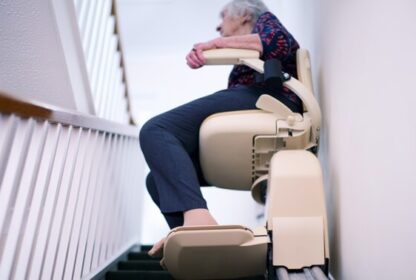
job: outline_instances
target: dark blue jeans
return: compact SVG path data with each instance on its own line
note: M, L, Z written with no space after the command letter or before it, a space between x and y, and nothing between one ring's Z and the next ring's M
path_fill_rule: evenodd
M259 96L265 93L263 89L255 86L243 86L235 88L223 90L188 103L156 116L145 123L140 132L140 144L146 161L151 171L146 180L146 184L149 194L162 212L171 228L183 225L183 211L200 208L207 208L207 204L201 193L200 186L207 186L203 177L199 161L199 130L202 123L208 116L216 113L230 111L256 109L255 104ZM282 96L275 96L294 111L300 111L301 106L297 106Z

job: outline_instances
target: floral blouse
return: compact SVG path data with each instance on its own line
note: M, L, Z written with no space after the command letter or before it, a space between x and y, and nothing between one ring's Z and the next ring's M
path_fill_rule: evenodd
M265 61L266 59L276 58L281 61L283 71L297 78L296 61L296 52L299 47L298 43L294 38L281 23L276 16L269 12L264 12L258 19L253 29L252 33L258 33L261 39L263 50L262 56L259 58ZM231 88L240 85L251 85L255 83L255 70L243 65L236 65L230 73L228 87ZM286 87L283 87L283 95L296 104L301 104L300 99Z

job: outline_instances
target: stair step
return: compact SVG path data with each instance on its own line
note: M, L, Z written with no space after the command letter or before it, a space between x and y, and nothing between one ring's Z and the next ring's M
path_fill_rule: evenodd
M123 261L119 262L118 267L119 270L134 270L149 271L153 270L154 271L159 271L163 270L158 260L138 260L134 261Z
M159 260L162 258L153 258L149 256L147 252L130 252L128 255L128 259L131 260Z
M152 246L140 246L143 251L137 252L132 252L128 253L128 260L118 262L118 271L111 271L106 273L105 280L173 280L172 276L166 271L164 271L160 265L160 258L152 258L148 255L146 250L150 249ZM237 280L265 280L265 276L255 276L249 277L234 279Z
M150 250L153 246L154 245L141 245L140 247L140 251L146 252Z
M174 279L170 276L168 272L164 271L118 271L116 272L108 272L106 275L106 280L171 280Z
M168 272L164 271L119 271L117 272L108 272L106 276L106 280L173 280L173 279L169 274ZM265 276L251 276L253 277L249 277L234 279L235 280L265 280ZM228 279L223 279L226 280Z

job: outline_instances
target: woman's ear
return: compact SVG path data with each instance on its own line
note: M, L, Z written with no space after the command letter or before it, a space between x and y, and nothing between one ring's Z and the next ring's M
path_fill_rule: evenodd
M252 15L247 12L246 11L242 17L242 24L244 24L251 23L252 21Z

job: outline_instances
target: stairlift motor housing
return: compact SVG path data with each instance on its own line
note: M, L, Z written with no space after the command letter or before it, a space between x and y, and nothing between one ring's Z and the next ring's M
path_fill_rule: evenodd
M257 110L238 111L215 114L207 118L203 123L200 130L200 162L206 181L212 185L223 188L245 190L251 190L254 199L262 204L262 184L267 180L266 212L267 226L253 230L239 226L180 227L172 230L165 241L163 262L175 279L218 279L244 277L264 274L266 270L267 245L273 240L273 265L294 269L327 264L329 257L327 223L321 167L318 160L309 150L318 150L321 115L319 106L313 95L309 55L306 50L301 49L297 51L298 75L299 81L292 77L283 84L297 94L304 103L304 115L294 113L285 105L265 92L256 103ZM208 65L229 64L243 64L263 73L263 63L259 58L259 53L251 50L216 49L203 52Z

